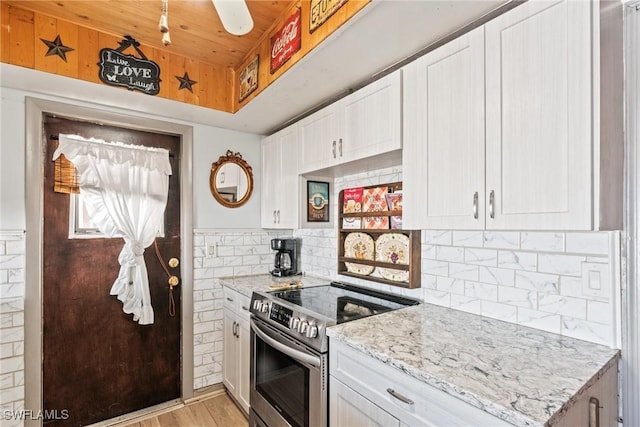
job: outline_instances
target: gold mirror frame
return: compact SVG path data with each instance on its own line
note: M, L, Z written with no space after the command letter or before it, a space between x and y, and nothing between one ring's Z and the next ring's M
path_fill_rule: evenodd
M210 175L210 189L213 196L219 203L226 207L232 208L236 208L241 206L247 202L251 195L253 190L253 178L252 167L244 160L239 152L234 153L230 150L228 150L224 156L220 156L216 162L212 163ZM223 167L230 164L233 165L237 165L246 176L247 184L246 193L240 198L236 200L231 200L225 195L228 193L222 193L218 190L217 181L217 175Z

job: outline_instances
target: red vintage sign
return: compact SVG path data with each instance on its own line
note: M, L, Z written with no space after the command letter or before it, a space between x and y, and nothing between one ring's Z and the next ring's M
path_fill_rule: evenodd
M301 48L301 14L298 7L295 12L287 19L281 28L271 39L271 65L270 69L272 74L279 68Z

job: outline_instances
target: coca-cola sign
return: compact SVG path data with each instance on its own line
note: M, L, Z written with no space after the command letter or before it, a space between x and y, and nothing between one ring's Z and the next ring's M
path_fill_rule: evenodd
M271 65L270 69L272 74L279 68L301 48L301 17L300 10L298 7L295 12L288 18L280 29L271 39Z

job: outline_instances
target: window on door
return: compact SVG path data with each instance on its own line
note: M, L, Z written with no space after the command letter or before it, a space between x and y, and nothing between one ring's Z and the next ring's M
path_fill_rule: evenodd
M123 237L120 235L108 236L101 232L95 224L91 220L86 208L81 194L77 193L78 194L70 194L69 219L69 239L82 239ZM164 226L164 221L162 221L161 226L157 233L157 237L164 237L165 233Z

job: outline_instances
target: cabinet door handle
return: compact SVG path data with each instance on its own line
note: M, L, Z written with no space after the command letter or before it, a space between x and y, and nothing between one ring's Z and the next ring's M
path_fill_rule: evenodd
M225 173L224 171L220 173L220 182L223 183L225 182Z
M591 397L589 401L589 420L588 427L600 427L600 413L599 409L600 409L599 401L596 397Z
M276 221L276 210L274 210L273 213L273 222L275 225Z
M343 145L343 141L341 137L339 140L339 156L342 157L343 155L343 151L342 149Z
M279 225L280 221L280 210L277 210L277 222Z
M475 192L473 198L473 215L474 219L478 219L478 192Z
M495 194L494 190L492 190L490 191L489 200L489 214L491 219L494 219L495 217Z
M332 144L332 153L334 160L336 157L336 141L334 140Z
M241 308L243 309L241 310L248 311L249 311L248 307L243 305Z
M397 392L393 389L391 388L387 388L387 392L397 399L408 405L413 405L414 401L408 398Z
M231 298L229 297L225 298L227 299L227 301L231 302L235 301Z
M234 320L232 327L232 332L233 336L236 336L236 323Z

